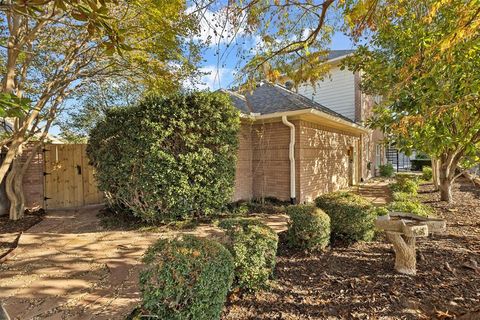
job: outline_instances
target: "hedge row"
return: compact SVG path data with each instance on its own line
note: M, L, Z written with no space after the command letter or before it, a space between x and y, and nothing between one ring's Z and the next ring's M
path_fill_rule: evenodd
M278 241L278 235L270 228L257 220L249 219L226 219L220 223L220 227L225 229L229 240L226 246L215 241L189 236L171 240L160 240L148 249L144 258L145 267L140 276L140 285L144 309L148 311L151 316L161 319L185 320L195 319L204 320L219 319L229 290L236 287L252 291L266 287L273 274L275 266Z

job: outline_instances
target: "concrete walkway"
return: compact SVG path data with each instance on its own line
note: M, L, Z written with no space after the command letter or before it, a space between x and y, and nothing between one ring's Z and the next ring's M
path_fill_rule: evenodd
M371 201L373 205L378 206L383 206L387 204L392 201L392 193L388 182L376 180L372 180L368 182L360 184L352 188L354 192L366 198Z
M173 236L181 232L145 233L134 231L103 231L97 217L98 207L73 211L51 212L44 220L30 229L21 236L18 248L13 251L5 262L0 265L0 301L13 319L124 319L139 303L138 275L141 268L141 257L148 246L161 237ZM211 238L223 235L222 231L211 226L202 225L190 232L183 232ZM279 231L286 228L286 216L275 215L269 217L266 222Z

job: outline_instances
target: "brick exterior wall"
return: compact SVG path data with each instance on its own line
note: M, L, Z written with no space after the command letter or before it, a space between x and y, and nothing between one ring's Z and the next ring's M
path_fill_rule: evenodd
M349 148L359 144L361 138L342 131L325 127L311 122L301 121L300 124L298 150L299 148L299 158L297 161L300 184L300 194L298 200L300 203L312 201L321 194L336 191L348 187L350 179L349 158L348 152ZM361 160L360 150L357 150L357 161Z
M301 203L313 201L318 195L348 187L350 171L348 151L350 147L357 146L357 164L362 159L360 143L361 138L343 131L330 128L306 121L291 121L296 126L295 158L296 170L296 200ZM289 152L290 128L279 122L258 124L251 125L243 124L240 134L240 143L236 173L234 200L269 197L273 197L282 200L290 200L290 169ZM358 176L362 174L361 168L357 168ZM251 159L250 166L248 159Z
M44 203L44 178L43 173L44 169L43 154L41 151L35 155L26 171L23 179L23 183L25 199L25 207L29 209L35 209L42 208ZM7 197L5 191L4 180L0 186L0 201L2 202L0 206L0 215L8 214L8 208L9 206ZM31 152L31 149L27 146L22 154L21 159L22 164L24 163Z
M41 150L34 156L31 162L25 173L23 180L23 184L25 197L26 201L26 208L34 209L43 207L44 199L44 175L43 177L44 167L43 154ZM22 162L26 161L27 157L32 152L31 149L26 149L23 153L21 158Z
M248 200L253 197L252 188L252 124L244 122L241 126L239 134L239 147L237 155L237 161L234 193L232 197L233 201L244 200Z
M290 200L290 167L289 154L290 128L280 122L275 123L255 124L252 127L252 146L253 152L252 156L253 188L253 198L272 197L284 200ZM298 150L296 147L295 157L298 158ZM298 196L298 179L297 181L297 198ZM298 123L292 122L298 127Z

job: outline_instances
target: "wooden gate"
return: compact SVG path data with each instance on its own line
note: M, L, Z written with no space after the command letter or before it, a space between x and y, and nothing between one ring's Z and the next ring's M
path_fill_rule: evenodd
M93 204L98 204L103 202L103 195L97 188L93 173L93 168L88 163L85 144L49 144L44 147L45 197L45 207L49 209L72 208Z

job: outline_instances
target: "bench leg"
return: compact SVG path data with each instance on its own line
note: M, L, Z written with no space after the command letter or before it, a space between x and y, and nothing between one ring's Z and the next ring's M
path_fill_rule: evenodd
M416 274L416 258L415 237L408 237L399 233L387 232L386 235L387 239L392 243L395 253L395 270L398 272L403 274L414 275Z

